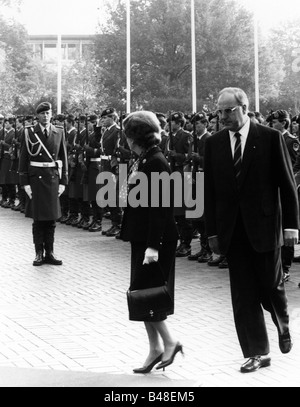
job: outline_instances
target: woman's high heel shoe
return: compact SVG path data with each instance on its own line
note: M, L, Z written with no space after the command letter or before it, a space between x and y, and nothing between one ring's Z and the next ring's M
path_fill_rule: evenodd
M172 364L177 353L180 352L184 355L183 348L183 346L178 342L176 345L174 350L171 356L168 360L164 361L163 361L155 368L158 369L166 369L164 368Z
M161 354L152 362L147 366L141 367L143 368L139 368L133 369L134 374L135 373L143 374L145 373L149 373L157 363L159 363L162 359L163 354Z

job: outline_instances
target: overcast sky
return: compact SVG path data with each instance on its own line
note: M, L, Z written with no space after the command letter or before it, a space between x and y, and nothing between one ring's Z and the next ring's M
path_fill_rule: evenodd
M61 25L61 34L94 34L99 20L103 14L101 11L101 0L51 0L44 2L40 0L24 0L24 4L21 10L20 18L22 22L27 28L29 34L58 34Z
M58 34L61 26L61 34L94 34L99 20L105 18L103 11L104 9L103 4L104 0L48 0L48 2L44 2L40 0L23 0L23 5L20 17L21 22L27 27L29 34ZM260 28L263 30L280 24L280 20L298 16L300 17L300 0L286 0L279 2L272 0L237 0L252 10L256 1ZM109 0L115 3L117 0Z

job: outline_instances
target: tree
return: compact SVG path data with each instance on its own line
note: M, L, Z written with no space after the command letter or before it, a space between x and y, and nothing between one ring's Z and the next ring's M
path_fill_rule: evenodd
M101 86L101 82L99 78L101 74L99 67L92 57L85 60L79 60L77 61L69 67L65 67L63 71L63 90L65 109L67 111L76 111L80 113L93 112L98 111L105 107L105 101L108 97Z
M295 63L297 58L300 54L299 48L300 28L300 18L298 17L283 24L272 31L270 40L269 41L269 46L272 47L272 51L275 59L282 59L283 63L283 76L279 83L280 86L278 98L273 101L273 107L287 110L291 110L294 114L298 114L300 111L300 75L298 67Z
M191 110L191 17L190 0L169 0L135 1L131 0L131 12L132 42L131 47L132 71L132 93L133 107L144 106L155 109L165 100L173 101L171 106L165 106L165 110L171 109L176 110L183 107L187 110ZM254 62L252 16L235 1L223 0L196 0L197 85L197 94L200 104L206 104L215 99L218 91L225 86L241 86L252 95L254 91ZM105 78L103 85L112 96L125 102L126 68L126 12L124 3L120 1L115 10L111 10L108 23L97 37L96 44L96 57L99 64L104 68Z
M2 95L6 94L6 98L2 97L3 110L7 113L11 113L16 110L16 106L21 95L26 93L28 81L32 71L32 64L29 51L27 45L27 33L23 26L12 19L5 18L4 14L0 14L0 48L4 54L3 67L1 74L1 81ZM1 0L0 4L4 7L9 8L16 3L8 0Z

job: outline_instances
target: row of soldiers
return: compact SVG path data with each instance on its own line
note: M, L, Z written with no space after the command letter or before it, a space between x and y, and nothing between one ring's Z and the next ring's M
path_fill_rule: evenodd
M60 198L62 211L61 223L92 232L102 232L102 235L119 237L122 218L122 210L119 206L101 209L97 203L97 193L100 187L96 181L98 174L103 171L110 171L117 182L119 163L130 165L134 158L127 144L122 128L123 114L118 114L115 108L107 108L98 116L94 114L75 116L71 114L55 116L52 123L64 129L66 141L69 166L69 184ZM186 171L203 171L204 166L203 162L205 141L210 135L222 128L217 113L200 112L195 114L185 114L177 112L167 114L156 112L162 128L162 140L160 146L168 159L172 170L182 173ZM24 136L24 128L35 124L35 118L30 116L11 118L0 117L0 185L2 189L1 207L24 212L26 198L24 190L19 184L18 167L19 150ZM176 254L177 257L182 257L222 268L228 267L224 254L215 258L209 247L204 225L204 216L194 220L186 219L185 208L174 208L180 239ZM266 119L258 112L249 112L250 119L259 123L273 126L283 133L288 147L293 164L297 168L299 144L299 116L292 117L283 109L271 113ZM200 237L200 249L195 254L191 254L191 243L195 235ZM102 230L102 221L104 216L109 216L112 224L108 230ZM18 205L15 199L18 192Z

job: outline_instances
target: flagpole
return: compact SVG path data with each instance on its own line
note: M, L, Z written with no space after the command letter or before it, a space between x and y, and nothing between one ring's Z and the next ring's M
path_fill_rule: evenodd
M260 110L260 105L259 84L259 64L258 43L258 14L257 5L257 1L258 0L254 1L254 44L255 64L255 109L258 113Z
M197 99L196 78L196 53L195 28L195 1L191 0L191 36L192 42L191 46L192 62L192 100L193 112L197 112Z
M130 7L130 0L127 0L127 52L126 50L127 58L127 86L126 84L127 90L127 113L129 114L131 111L131 28Z
M62 36L60 32L57 36L57 114L61 114L62 93Z

